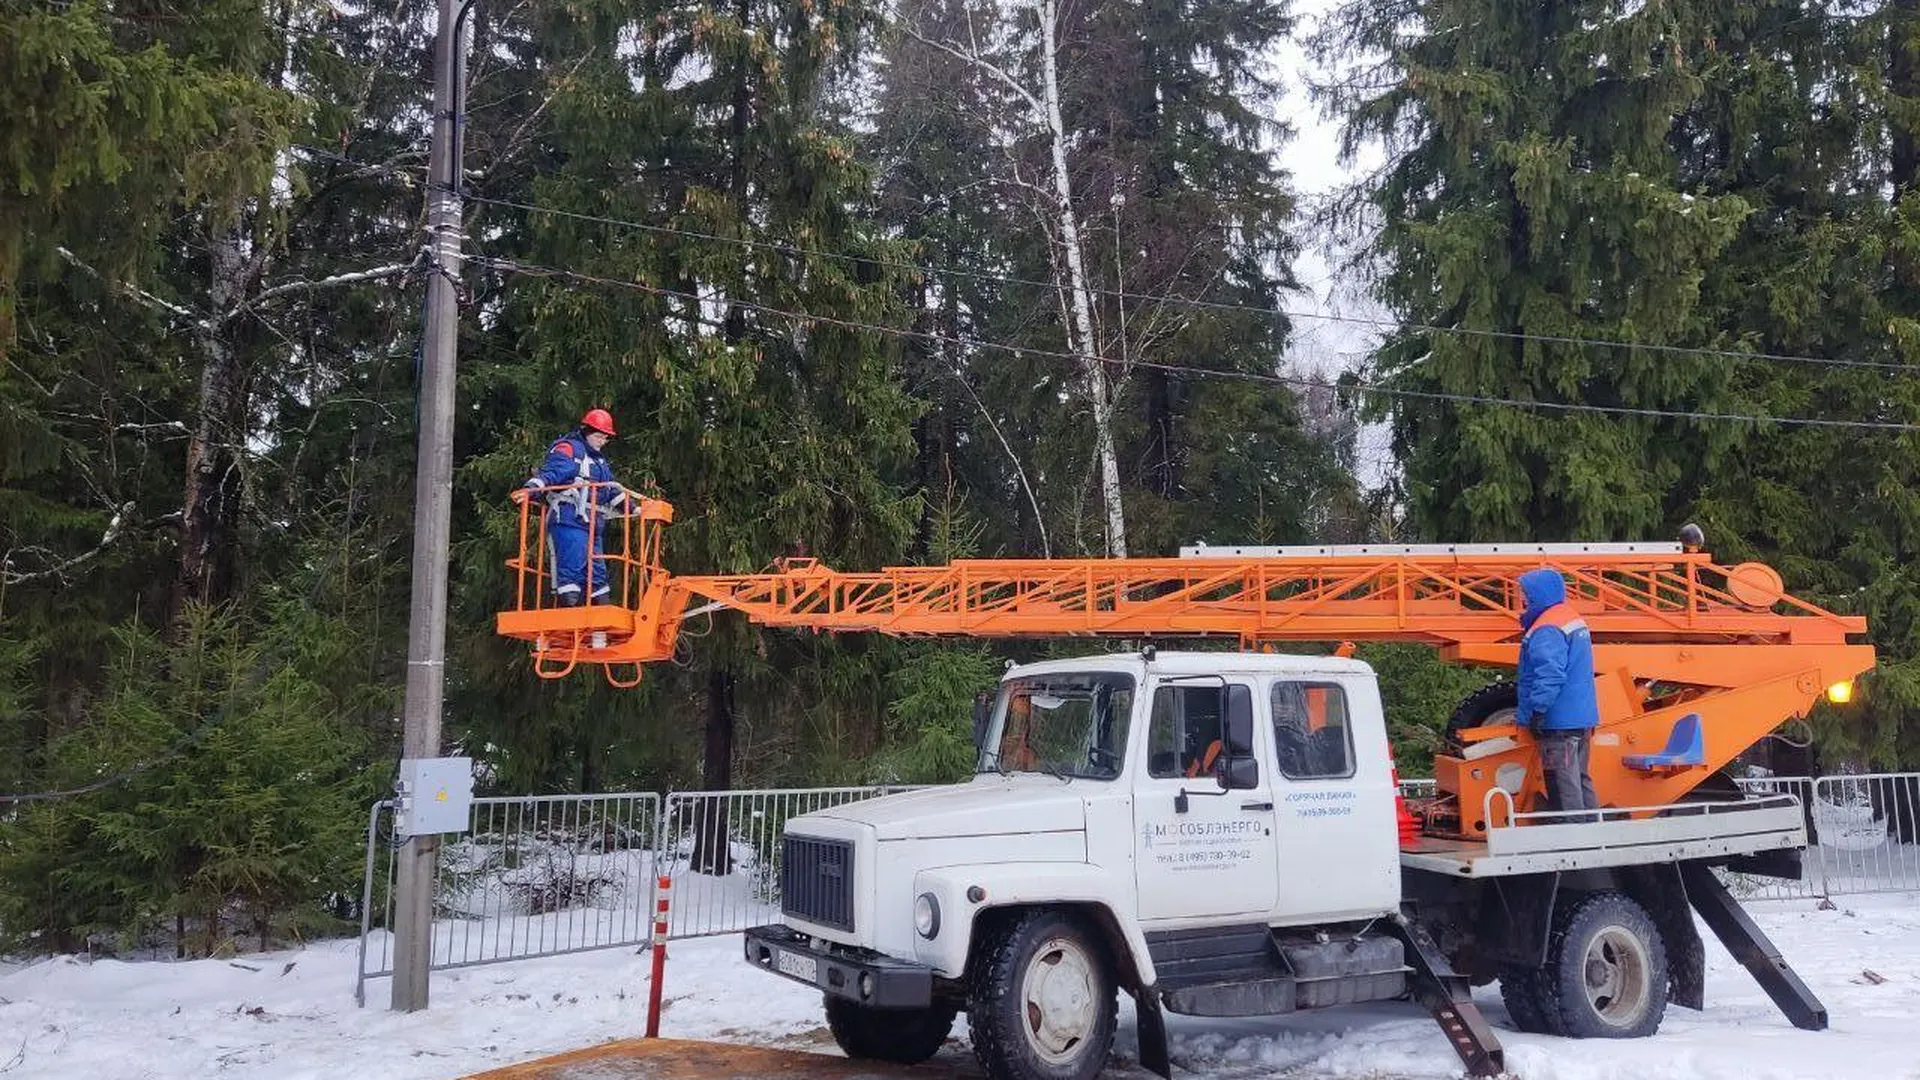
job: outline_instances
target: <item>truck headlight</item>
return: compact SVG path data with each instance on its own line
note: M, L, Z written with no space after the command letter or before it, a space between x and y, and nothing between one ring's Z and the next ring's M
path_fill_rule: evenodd
M936 897L931 893L922 893L915 900L913 916L915 930L922 937L930 940L937 936L940 926L940 908Z

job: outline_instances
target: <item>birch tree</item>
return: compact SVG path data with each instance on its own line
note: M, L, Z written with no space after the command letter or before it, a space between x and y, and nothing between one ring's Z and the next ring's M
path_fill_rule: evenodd
M1050 238L1069 352L1078 360L1093 424L1094 451L1103 516L1104 547L1108 556L1123 557L1127 554L1126 519L1114 428L1115 381L1095 335L1093 289L1089 278L1068 153L1068 134L1063 116L1059 65L1061 10L1058 0L1021 0L1011 6L1005 22L978 20L971 8L964 10L961 33L926 32L909 21L902 24L904 32L923 44L961 60L1005 89L1031 126L1042 133L1047 153L1047 176L1039 183L1022 176L1016 159L1010 167L1009 179L1035 196L1035 206ZM1030 51L1021 49L1021 37L1030 32L1038 37ZM1023 50L1032 53L1029 61L1017 59Z

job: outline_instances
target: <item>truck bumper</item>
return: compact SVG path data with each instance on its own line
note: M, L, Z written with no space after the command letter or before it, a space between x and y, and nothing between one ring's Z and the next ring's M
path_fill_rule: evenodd
M748 928L744 933L744 952L747 963L836 996L878 1008L924 1008L932 1003L933 970L929 967L880 955L813 945L808 937L781 924Z

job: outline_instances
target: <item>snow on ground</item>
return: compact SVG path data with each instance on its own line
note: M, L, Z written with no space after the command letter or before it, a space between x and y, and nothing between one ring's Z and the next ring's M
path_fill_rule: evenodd
M388 981L372 981L364 1010L352 1002L357 943L348 939L224 961L129 962L59 958L0 969L0 1078L92 1077L161 1080L204 1076L438 1080L643 1032L650 957L628 948L434 973L431 1009L406 1016L387 1010ZM1844 899L1835 910L1819 910L1813 901L1766 902L1750 909L1830 1011L1831 1030L1805 1033L1790 1027L1749 977L1708 934L1708 1008L1703 1014L1672 1007L1658 1037L1604 1043L1524 1035L1510 1030L1495 986L1480 989L1478 999L1506 1045L1510 1070L1526 1080L1774 1080L1920 1080L1920 894ZM1224 1021L1170 1017L1175 1063L1190 1075L1391 1078L1457 1077L1459 1066L1433 1023L1410 1005L1390 1003L1266 1020ZM670 944L661 1034L833 1052L814 992L745 966L736 935ZM1124 1000L1118 1054L1129 1062L1137 1052ZM965 1022L942 1057L965 1063ZM1122 1064L1109 1075L1146 1076Z

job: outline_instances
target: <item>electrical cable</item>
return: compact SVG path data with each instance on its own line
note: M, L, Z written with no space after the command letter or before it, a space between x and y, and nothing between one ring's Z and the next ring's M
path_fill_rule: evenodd
M1122 368L1141 368L1204 378L1229 379L1274 385L1362 392L1385 397L1556 412L1706 421L1723 421L1790 426L1885 431L1906 433L1920 431L1920 424L1886 421L1854 420L1612 406L1564 402L1528 401L1490 396L1415 390L1353 380L1330 382L1272 374L1215 370L1147 360L1118 361L1103 357L1093 357L1099 363ZM931 332L789 311L744 300L728 300L729 305L769 315L918 340L1082 363L1084 359L1071 353L957 337ZM560 278L633 290L657 296L704 302L698 295L651 285L536 264L478 255L470 257L472 263L511 273Z

